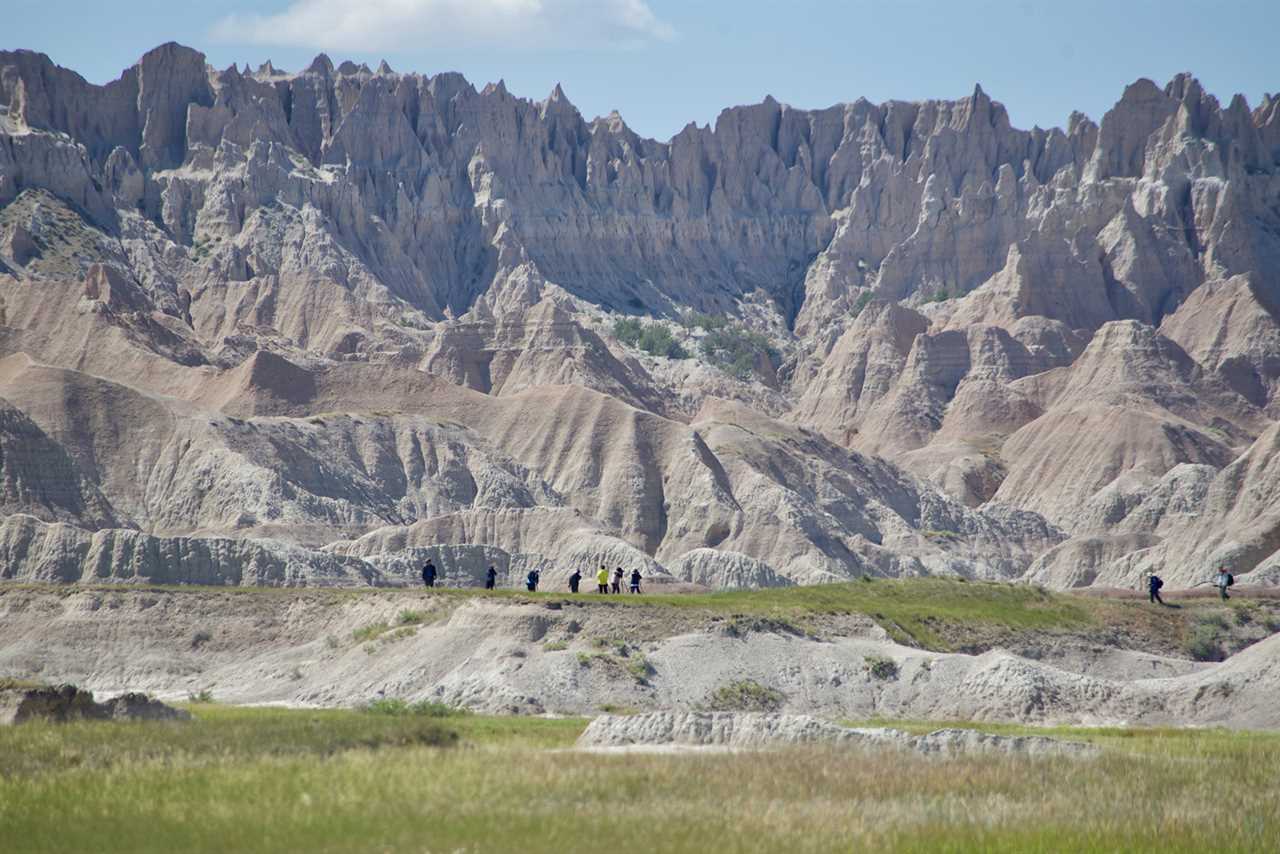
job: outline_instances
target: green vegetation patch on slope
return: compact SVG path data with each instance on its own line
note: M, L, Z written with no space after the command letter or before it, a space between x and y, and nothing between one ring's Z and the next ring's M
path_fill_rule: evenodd
M779 353L767 336L739 325L732 324L709 331L702 339L698 348L707 361L736 378L745 381L751 378L762 358L777 361Z
M883 580L754 591L729 591L694 597L709 607L736 613L765 615L776 619L801 618L807 615L867 614L900 642L942 651L952 648L946 629L960 627L989 627L1007 630L1068 630L1085 628L1097 622L1089 601L1076 597L1054 594L1037 587L996 583L970 582L936 579ZM678 604L679 597L663 597L663 601Z
M660 321L643 323L637 318L622 318L614 322L613 333L615 338L626 345L635 347L651 355L675 359L687 358L688 353L676 338L670 326Z

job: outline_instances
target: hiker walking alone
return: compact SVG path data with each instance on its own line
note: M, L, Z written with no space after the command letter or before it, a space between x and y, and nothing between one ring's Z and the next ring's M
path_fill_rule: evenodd
M630 579L630 593L635 594L639 594L642 575L638 569L634 569L631 574Z
M425 588L434 588L437 575L436 566L429 560L422 570L422 577Z
M613 576L611 592L615 594L621 594L621 587L624 574L624 570L620 567L617 567Z
M1153 574L1148 577L1149 598L1151 603L1165 604L1162 599L1159 592L1164 583L1159 576Z
M494 566L490 566L487 571L486 575L485 588L487 590L491 590L495 589L496 583L496 570Z
M579 592L579 585L582 577L580 572L576 568L570 576L568 580L570 592L575 594Z
M598 592L602 594L607 594L609 591L609 571L602 565L597 574Z
M1226 566L1222 566L1214 577L1213 581L1214 585L1218 587L1221 599L1225 600L1230 598L1226 589L1234 584L1234 577L1228 570Z
M540 573L536 570L531 570L528 574L526 580L526 584L528 592L536 592L537 590L540 578Z

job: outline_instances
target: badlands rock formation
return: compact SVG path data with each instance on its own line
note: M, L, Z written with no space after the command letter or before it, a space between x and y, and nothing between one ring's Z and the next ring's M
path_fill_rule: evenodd
M1133 584L1154 568L1179 585L1195 583L1220 559L1258 583L1280 580L1276 419L1280 402L1280 96L1223 105L1189 76L1133 83L1099 123L1075 113L1063 129L1021 131L980 87L956 101L850 103L806 112L767 99L660 142L637 136L618 115L586 120L558 87L541 102L515 97L501 82L478 89L457 74L402 74L319 58L301 72L209 67L197 51L168 43L101 87L31 51L0 52L0 576L24 579L139 579L237 584L404 584L433 556L451 583L473 583L493 564L510 585L533 567L555 580L600 561L709 587L809 583L871 575L943 573L1064 585ZM689 358L649 355L614 334L624 315L668 325ZM748 349L731 367L714 357L713 334Z
M914 751L928 755L976 752L1092 756L1099 751L1092 745L1037 736L1002 736L962 729L943 729L919 736L888 728L842 726L807 715L720 712L659 712L629 716L602 715L592 720L577 742L579 748L600 750L650 747L756 749L798 744L832 744L869 749Z
M129 689L179 701L208 690L217 701L327 707L358 705L381 697L439 702L489 713L595 715L605 708L681 714L708 708L749 709L762 707L723 699L762 697L785 718L810 714L832 720L884 719L1006 721L1052 725L1187 725L1280 728L1280 636L1259 625L1280 615L1273 599L1256 599L1253 623L1222 630L1249 645L1220 663L1190 661L1173 626L1210 613L1226 621L1233 611L1202 604L1155 613L1133 602L1120 630L1091 624L1074 631L995 633L972 626L973 653L945 653L899 645L870 617L808 615L805 630L686 607L620 606L599 598L529 601L376 590L359 592L108 589L0 586L0 671L21 678L73 683L107 696ZM731 715L712 728L697 715L678 727L661 717L618 725L610 740L756 743L779 734L831 733L833 724L739 728ZM950 736L910 745L946 749ZM1165 628L1142 633L1152 614Z

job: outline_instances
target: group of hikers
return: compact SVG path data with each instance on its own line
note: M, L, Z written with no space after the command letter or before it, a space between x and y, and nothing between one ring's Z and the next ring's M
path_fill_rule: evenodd
M1235 580L1233 575L1226 566L1220 566L1217 572L1210 581L1218 589L1221 599L1225 600L1229 599L1228 588L1234 585ZM1159 594L1164 585L1163 581L1158 575L1152 574L1147 577L1147 585L1150 603L1166 604Z
M617 567L612 574L602 563L596 575L598 594L621 594L625 573L623 567ZM1218 588L1222 600L1229 599L1228 588L1234 585L1234 576L1226 566L1221 566L1210 582ZM1165 582L1157 575L1152 574L1146 579L1150 603L1166 604L1159 594ZM422 579L425 587L434 588L439 574L433 562L428 561L422 570ZM527 574L525 582L527 591L537 592L540 581L540 572L534 569ZM638 569L633 569L630 574L629 593L640 594L642 575ZM569 591L574 594L579 593L582 575L576 568L568 579ZM485 590L492 590L496 588L497 569L491 565L486 571Z
M623 581L626 576L623 567L617 567L611 576L609 570L602 564L596 574L598 587L597 592L601 594L621 594ZM434 588L438 577L438 572L433 562L429 560L422 569L422 579L425 587ZM638 569L632 569L629 580L629 592L633 594L641 594L642 573ZM540 572L535 568L527 574L525 581L526 589L530 592L537 592L540 581ZM484 589L489 590L496 589L497 569L492 565L487 568ZM582 575L576 568L567 581L571 593L579 593Z

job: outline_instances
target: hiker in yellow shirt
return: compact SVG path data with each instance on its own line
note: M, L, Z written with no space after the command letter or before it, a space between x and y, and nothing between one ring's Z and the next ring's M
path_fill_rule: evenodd
M598 592L606 595L609 591L609 571L602 565L597 574Z

